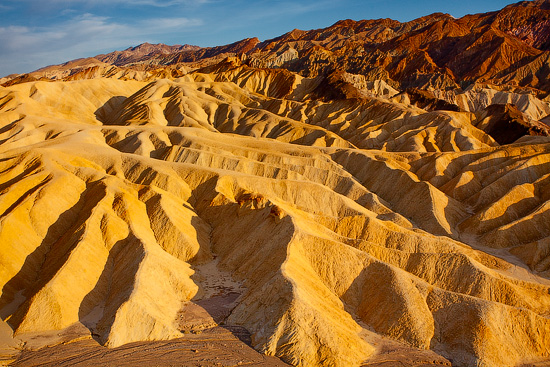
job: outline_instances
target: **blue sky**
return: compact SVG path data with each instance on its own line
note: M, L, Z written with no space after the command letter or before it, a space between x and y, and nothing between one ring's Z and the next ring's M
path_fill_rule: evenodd
M76 58L92 56L137 45L144 42L174 44L192 44L205 47L228 44L248 37L257 37L261 40L272 38L296 28L306 30L326 27L342 19L367 19L390 18L405 22L435 12L445 12L457 17L468 14L498 10L514 1L482 0L442 1L426 0L419 2L400 0L307 0L303 1L277 0L165 0L0 0L0 77L13 73L26 73L44 66L61 63Z

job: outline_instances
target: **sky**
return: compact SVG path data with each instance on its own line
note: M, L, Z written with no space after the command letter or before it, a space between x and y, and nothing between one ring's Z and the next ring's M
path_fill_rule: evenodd
M415 1L405 0L238 0L14 0L0 0L0 77L15 73L26 73L48 65L63 63L70 60L128 48L142 43L189 44L205 47L229 44L245 38L256 37L263 41L283 34L295 28L306 30L327 27L342 19L356 20L386 18L407 21L436 12L448 13L458 18L465 15L498 10L515 1L483 0L440 1L432 0Z

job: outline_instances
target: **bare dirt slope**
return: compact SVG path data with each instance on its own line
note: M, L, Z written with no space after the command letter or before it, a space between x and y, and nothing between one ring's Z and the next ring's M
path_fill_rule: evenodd
M477 113L424 109L382 93L381 85L342 85L337 81L308 78L283 70L258 69L244 65L237 59L232 59L174 78L143 81L104 78L59 82L31 82L0 88L0 313L12 353L24 348L16 363L22 365L75 357L79 363L99 354L125 363L144 358L189 358L200 363L202 348L228 346L219 356L229 363L266 361L217 324L246 329L254 350L296 366L383 366L389 363L452 364L458 366L511 366L550 359L550 213L549 209L550 147L548 137L524 136L504 146L480 128ZM40 346L77 341L48 350ZM148 352L168 349L167 356Z

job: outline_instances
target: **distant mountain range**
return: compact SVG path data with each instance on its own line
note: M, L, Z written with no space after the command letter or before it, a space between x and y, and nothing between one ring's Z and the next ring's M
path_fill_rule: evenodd
M64 64L46 67L29 74L15 75L2 79L4 86L37 79L70 79L85 77L95 68L94 76L98 73L108 75L119 72L127 77L130 71L145 71L156 74L169 69L172 75L177 75L177 67L191 69L215 63L228 56L241 55L247 65L265 68L284 68L307 77L325 75L338 71L362 75L369 81L382 80L398 90L408 88L435 89L463 88L474 82L525 88L538 95L546 96L550 91L550 82L547 77L550 71L550 0L522 1L498 11L465 16L457 19L447 14L437 13L403 23L389 19L352 21L344 19L327 28L305 31L295 29L279 37L261 42L256 38L249 38L229 45L205 48L187 45L142 44L138 46L94 57L70 61Z

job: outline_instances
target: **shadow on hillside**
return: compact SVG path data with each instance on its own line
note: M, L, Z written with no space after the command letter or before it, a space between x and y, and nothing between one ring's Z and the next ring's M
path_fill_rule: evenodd
M104 104L94 112L97 120L107 125L115 125L117 120L121 113L124 102L128 99L124 96L113 96Z

